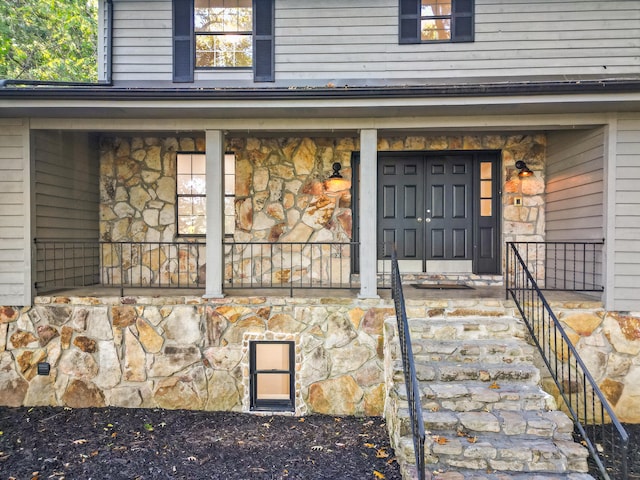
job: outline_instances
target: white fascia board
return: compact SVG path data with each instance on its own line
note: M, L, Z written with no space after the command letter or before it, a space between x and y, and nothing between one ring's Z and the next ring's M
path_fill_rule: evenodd
M355 131L363 129L392 130L428 130L441 131L466 129L487 131L502 130L585 128L608 123L608 113L589 114L505 115L459 116L422 116L378 118L340 118L336 119L308 118L267 119L263 118L245 119L221 119L203 118L181 119L145 119L137 118L95 119L73 118L66 119L54 118L31 118L31 129L50 129L96 131L188 131L221 130L229 132L237 131L246 133L253 132L330 131Z

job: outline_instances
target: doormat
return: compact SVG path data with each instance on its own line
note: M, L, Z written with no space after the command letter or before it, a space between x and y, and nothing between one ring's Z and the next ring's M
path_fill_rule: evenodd
M431 289L435 290L454 289L472 289L474 288L465 284L453 284L435 283L433 284L411 284L412 287L419 289Z

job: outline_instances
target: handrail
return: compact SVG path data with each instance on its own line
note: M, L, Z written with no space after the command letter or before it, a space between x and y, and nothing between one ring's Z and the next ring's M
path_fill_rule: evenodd
M392 254L392 293L396 314L403 366L409 409L417 471L419 480L425 480L426 475L424 451L425 435L419 385L417 378L412 349L409 327L407 319L404 296L398 264L397 253L394 247Z
M507 295L512 297L558 389L564 404L591 455L593 461L603 479L610 480L609 471L615 470L620 476L616 476L614 480L626 480L628 476L628 463L627 456L630 438L615 414L549 305L535 279L514 243L507 243L507 259L511 270L507 269Z

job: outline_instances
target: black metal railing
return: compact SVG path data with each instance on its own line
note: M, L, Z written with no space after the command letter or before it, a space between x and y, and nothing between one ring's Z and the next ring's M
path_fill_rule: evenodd
M359 244L352 242L316 242L312 243L300 242L224 242L226 262L225 269L225 288L285 288L291 290L298 288L322 289L341 288L352 288L356 286L352 274L352 251Z
M535 276L529 269L526 253L522 256L516 244L510 243L508 247L509 268L508 272L507 293L514 301L558 389L561 399L560 407L570 415L591 456L592 461L603 479L624 480L628 478L628 457L629 436L621 424L560 323L551 309L536 281Z
M401 279L398 264L397 255L394 248L392 255L392 272L391 276L392 288L392 294L394 302L398 327L398 331L409 409L417 471L419 480L424 480L426 476L424 451L425 447L425 435L419 385L417 378L406 311Z
M37 239L35 243L36 257L36 289L38 293L62 289L98 285L102 287L119 287L122 295L124 288L203 288L205 281L205 242L110 242Z
M521 256L532 276L541 290L596 292L603 291L602 264L603 242L507 242L507 272L512 261L510 251L515 248Z
M206 275L206 242L111 242L39 239L35 241L36 263L36 291L40 293L62 289L92 286L130 288L204 288ZM354 275L354 253L360 245L356 242L225 242L223 246L225 258L224 287L243 289L269 288L300 289L336 289L355 288L359 286L358 275ZM378 262L378 285L382 288L390 288L390 263Z
M46 240L36 239L34 243L35 251L35 289L40 293L57 289L89 286L100 284L100 244L95 241L64 240L66 239Z

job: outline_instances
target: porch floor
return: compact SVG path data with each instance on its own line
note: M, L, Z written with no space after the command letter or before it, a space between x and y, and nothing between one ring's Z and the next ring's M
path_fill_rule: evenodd
M36 297L36 304L39 297L87 297L98 298L129 297L166 298L187 297L196 303L207 302L203 297L205 289L189 289L125 288L122 295L119 287L90 286L45 293ZM504 286L479 286L462 289L453 288L431 289L416 288L408 284L403 286L404 296L408 303L416 303L440 300L482 300L507 301ZM224 301L231 301L235 298L261 297L266 298L293 298L298 302L305 299L358 299L359 288L325 289L293 289L292 294L289 288L272 288L258 289L225 289ZM552 307L579 308L603 308L599 292L588 293L565 291L550 291L542 291L545 297ZM391 289L379 289L378 294L382 302L391 302ZM220 302L220 299L212 299L213 302Z

